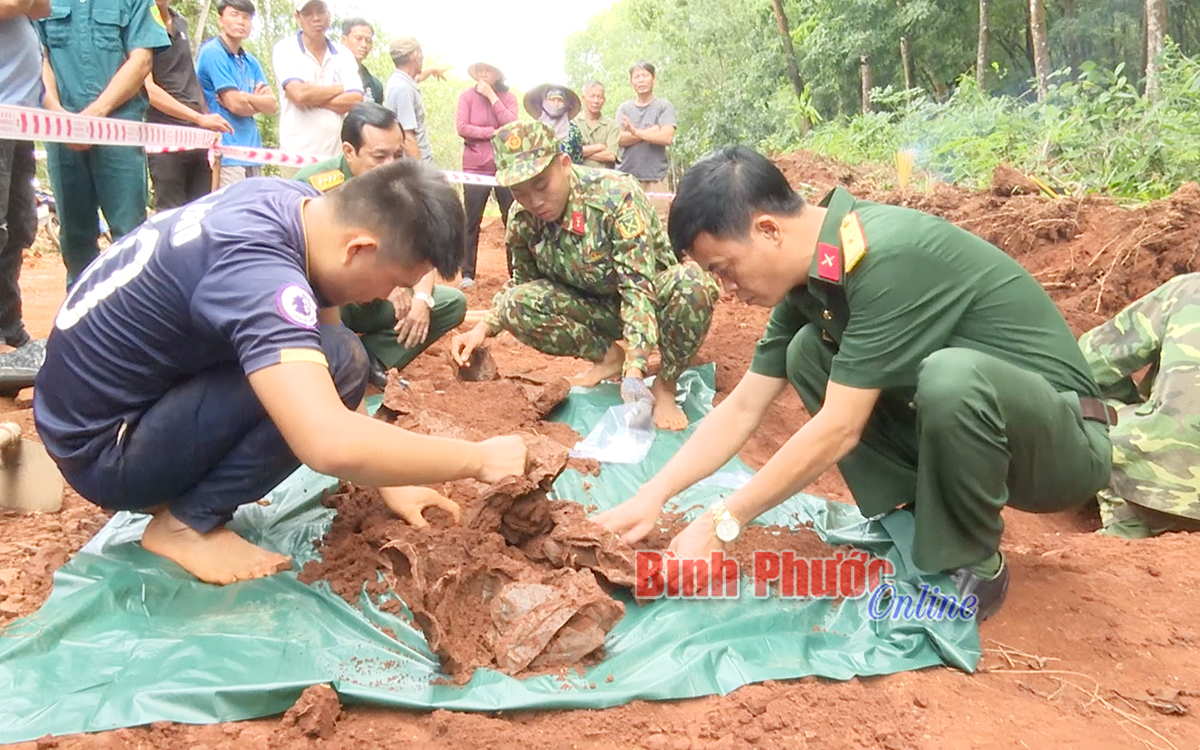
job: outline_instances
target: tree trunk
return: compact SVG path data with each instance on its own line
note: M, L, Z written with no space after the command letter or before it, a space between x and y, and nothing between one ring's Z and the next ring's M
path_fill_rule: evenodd
M804 84L800 74L792 40L789 21L784 11L782 0L772 0L773 7L779 33L788 69L788 76L798 101L803 108L804 105ZM810 124L807 117L801 117L801 134L807 134Z
M1068 22L1068 28L1072 30L1067 36L1064 44L1067 54L1069 67L1076 71L1080 68L1082 61L1081 45L1078 33L1074 30L1076 17L1075 0L1062 0L1063 19Z
M909 43L907 37L903 35L900 38L900 49L905 89L908 90L913 88L913 78Z
M1044 101L1048 94L1048 80L1050 73L1050 67L1046 28L1044 0L1029 0L1030 18L1030 32L1037 84L1037 98L1039 102Z
M862 114L869 114L872 110L870 94L872 87L872 75L868 53L864 51L860 55L860 71L862 83Z
M192 41L193 67L195 67L200 49L201 43L203 42L206 23L208 18L211 6L211 0L202 0L199 13L196 21L193 26Z
M1165 45L1165 35L1167 24L1167 0L1145 0L1146 29L1145 72L1145 94L1150 101L1157 101L1160 94L1160 57Z
M976 79L980 91L986 90L986 73L988 66L987 58L988 36L989 6L989 0L979 0L979 20L977 50Z

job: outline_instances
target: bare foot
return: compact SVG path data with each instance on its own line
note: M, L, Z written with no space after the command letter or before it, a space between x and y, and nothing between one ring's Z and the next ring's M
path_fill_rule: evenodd
M676 381L665 381L660 375L655 381L651 389L655 399L653 414L655 425L660 429L675 431L681 431L688 427L689 421L687 416L676 402Z
M223 526L204 534L196 531L175 517L166 509L154 515L143 534L142 545L148 551L162 556L176 563L202 581L219 585L269 576L291 568L291 558L253 545Z
M613 343L602 360L593 364L591 368L584 372L566 379L571 386L591 387L598 385L602 382L620 375L623 367L625 352L622 346L618 343Z
M439 508L448 512L452 515L456 523L460 521L461 511L457 503L426 487L412 486L408 487L392 487L380 488L380 494L386 506L403 519L409 525L420 528L429 525L423 515L424 510L431 507Z

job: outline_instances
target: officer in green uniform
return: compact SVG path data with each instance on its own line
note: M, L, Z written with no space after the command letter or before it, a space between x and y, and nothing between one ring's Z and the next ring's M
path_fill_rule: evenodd
M570 379L573 385L589 386L622 375L622 398L633 405L631 423L675 430L685 429L689 421L675 401L676 381L704 340L719 291L716 281L693 263L680 263L670 246L658 218L638 183L626 175L576 166L560 150L553 131L541 122L518 122L499 128L493 137L498 183L509 188L522 208L509 220L507 242L513 277L495 297L490 313L468 333L456 336L451 347L460 364L489 337L506 329L522 342L550 355L583 357L595 363L588 371ZM662 357L661 368L652 387L645 385L649 356L657 345Z
M964 604L982 620L998 610L1007 591L1008 570L999 551L1005 505L1032 512L1056 512L1086 502L1109 481L1111 445L1107 426L1113 419L1063 317L1037 281L998 248L941 219L912 210L857 200L843 189L833 190L819 206L807 206L770 161L746 147L731 147L698 162L681 181L670 215L671 239L745 302L774 309L748 372L666 467L631 499L596 519L633 542L651 529L664 502L723 466L746 443L775 399L790 383L812 416L744 487L700 516L674 539L671 547L683 558L702 558L738 536L741 526L805 488L836 463L863 515L915 528L912 559L921 570L951 572Z
M72 0L53 0L50 16L37 24L45 52L44 77L47 87L44 103L45 109L141 121L149 104L142 85L151 68L153 49L170 47L170 39L153 0L91 0L85 3ZM61 230L60 242L69 287L99 252L98 210L102 210L115 240L146 221L147 165L144 149L136 146L84 146L49 143L47 147L48 170L57 203Z
M1104 394L1118 410L1119 425L1112 430L1113 467L1110 485L1098 494L1103 534L1127 538L1143 538L1170 531L1200 532L1200 376L1200 272L1178 276L1122 310L1114 318L1083 335L1078 344ZM1133 383L1132 376L1148 365L1152 367L1139 384Z
M340 310L341 319L346 326L360 335L371 360L370 382L382 389L386 384L386 371L391 368L402 369L431 344L463 321L467 306L465 295L457 289L435 284L436 272L431 272L411 290L395 288L387 300L343 306ZM326 192L365 172L404 157L404 133L394 112L379 104L365 103L353 107L342 124L342 155L300 169L295 178Z

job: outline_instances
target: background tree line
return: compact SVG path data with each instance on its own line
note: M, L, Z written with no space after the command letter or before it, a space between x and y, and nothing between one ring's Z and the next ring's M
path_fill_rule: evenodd
M1082 139L1095 141L1102 128L1122 126L1117 110L1144 119L1159 101L1157 115L1168 130L1196 113L1200 92L1193 56L1200 52L1200 4L1192 0L619 0L566 42L566 69L572 85L594 77L621 91L628 90L628 66L643 57L660 66L658 93L675 103L680 123L675 152L677 169L718 145L740 142L778 150L811 145L844 158L891 157L863 147L871 143L924 149L922 141L938 139L939 126L948 140L992 137L991 127L1026 104L1042 106L1036 129L1025 133L1045 169L1064 182L1089 183L1074 177L1109 157L1100 155L1063 170L1054 143L1043 142L1065 134L1044 132L1058 114L1096 120L1078 128ZM1165 191L1173 178L1150 174L1115 182L1098 173L1096 183L1083 186L1139 196ZM1183 135L1138 128L1138 135L1154 140L1178 137L1180 149L1200 138L1199 126ZM962 119L972 107L971 131L939 121L947 118ZM962 162L928 164L939 172L961 172ZM991 175L986 158L970 166ZM1022 166L1027 156L1012 152L1009 159ZM1081 102L1090 103L1086 113L1078 112ZM1106 107L1114 117L1097 117ZM1001 159L1006 149L991 149ZM1142 167L1153 170L1153 157Z
M566 41L566 82L577 88L594 77L607 85L610 114L619 102L632 97L627 68L639 58L659 66L658 93L676 104L680 125L673 154L675 174L710 149L730 143L746 143L775 152L807 147L850 161L890 161L898 148L917 150L918 166L940 177L968 183L987 181L995 164L1004 161L1057 181L1060 185L1144 199L1165 194L1194 176L1200 148L1200 3L1194 0L618 0ZM453 118L458 93L473 84L462 69L453 69L445 81L429 80L422 85L436 159L442 167L456 168L462 153ZM277 39L297 32L289 0L257 0L259 9L249 49L259 57L271 78L270 51ZM376 44L367 66L385 82L394 69L386 49L392 30L376 25ZM175 7L194 24L209 3L204 38L217 34L215 0L176 0ZM371 18L371 2L338 2L336 24L350 15ZM275 144L276 117L262 120L265 142ZM437 49L425 49L427 59L437 61Z

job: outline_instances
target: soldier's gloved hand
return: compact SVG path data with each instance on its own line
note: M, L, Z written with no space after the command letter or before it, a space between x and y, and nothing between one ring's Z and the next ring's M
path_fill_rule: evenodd
M650 429L653 423L653 415L654 397L642 378L632 377L623 377L621 391L622 398L625 404L634 405L626 416L627 425L632 428L639 429Z

